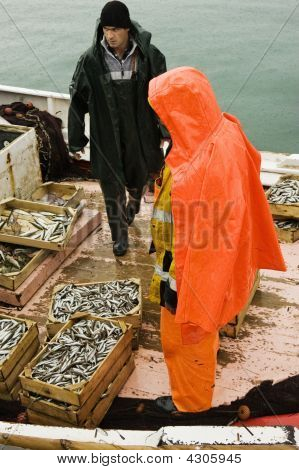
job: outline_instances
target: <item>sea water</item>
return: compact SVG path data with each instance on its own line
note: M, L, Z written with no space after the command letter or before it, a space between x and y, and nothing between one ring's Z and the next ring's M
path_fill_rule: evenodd
M299 153L299 3L295 0L165 0L126 0L132 18L136 20L146 29L152 32L152 42L166 55L168 69L184 65L196 67L205 73L212 83L222 110L234 114L240 119L247 134L258 148L278 152ZM52 1L34 0L0 0L0 84L40 89L66 93L79 56L92 42L96 19L106 1L82 0L56 0Z

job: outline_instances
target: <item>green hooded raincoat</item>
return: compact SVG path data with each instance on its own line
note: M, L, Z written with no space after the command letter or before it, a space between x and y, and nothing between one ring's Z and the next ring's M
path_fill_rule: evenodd
M71 152L79 151L88 143L88 139L85 135L85 125L84 118L86 113L90 113L90 157L94 177L100 179L101 183L107 184L117 179L126 185L126 180L122 155L119 120L119 109L116 97L114 93L114 85L105 61L103 48L100 43L103 36L100 20L98 20L93 44L80 58L70 86L71 102L69 113L69 148ZM144 169L140 174L140 179L146 181L149 173L159 172L163 158L160 148L160 140L162 133L157 118L148 103L148 82L154 77L166 71L165 57L151 42L151 33L145 31L137 22L132 22L130 33L138 45L136 86L135 93L136 119L128 119L132 126L132 136L135 132L137 127L142 155L132 155L138 166L138 159L142 158L145 164L140 166ZM130 132L130 126L126 125L126 133ZM130 139L130 135L126 135L125 139Z

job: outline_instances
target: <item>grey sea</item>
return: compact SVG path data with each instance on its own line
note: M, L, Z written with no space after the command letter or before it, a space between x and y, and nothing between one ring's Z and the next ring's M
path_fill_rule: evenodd
M204 72L211 81L223 111L236 115L241 121L246 132L254 144L260 149L278 152L299 153L299 1L292 0L126 0L132 17L152 33L152 42L166 54L168 69L184 65L193 66ZM83 0L25 0L0 0L0 84L40 89L66 93L77 61L80 55L92 42L96 20L105 1Z

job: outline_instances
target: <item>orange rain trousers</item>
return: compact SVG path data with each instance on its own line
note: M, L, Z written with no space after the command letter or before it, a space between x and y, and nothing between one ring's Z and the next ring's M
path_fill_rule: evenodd
M219 346L219 334L218 330L212 333L206 333L194 344L183 344L182 335L182 325L175 322L175 315L171 314L166 308L161 307L161 339L165 361L167 365L170 382L172 398L174 403L179 411L190 412L197 412L206 410L211 407L212 398L215 385L215 379L217 359L217 354ZM186 330L184 333L184 343L186 343ZM192 325L190 325L190 332L192 329Z

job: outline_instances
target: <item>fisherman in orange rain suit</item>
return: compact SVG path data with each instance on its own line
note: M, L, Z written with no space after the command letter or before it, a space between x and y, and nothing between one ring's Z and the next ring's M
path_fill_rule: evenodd
M201 72L189 67L182 67L167 72L152 80L149 85L149 102L171 135L172 147L166 159L161 188L155 204L151 224L153 241L156 251L156 265L150 291L150 299L162 304L161 317L161 338L165 360L168 368L172 397L159 397L156 401L157 406L165 411L178 411L194 412L206 410L211 407L215 377L219 328L231 320L246 304L255 279L256 271L261 268L280 270L286 269L277 239L269 209L259 177L261 156L258 151L251 145L236 118L221 111L209 82Z

